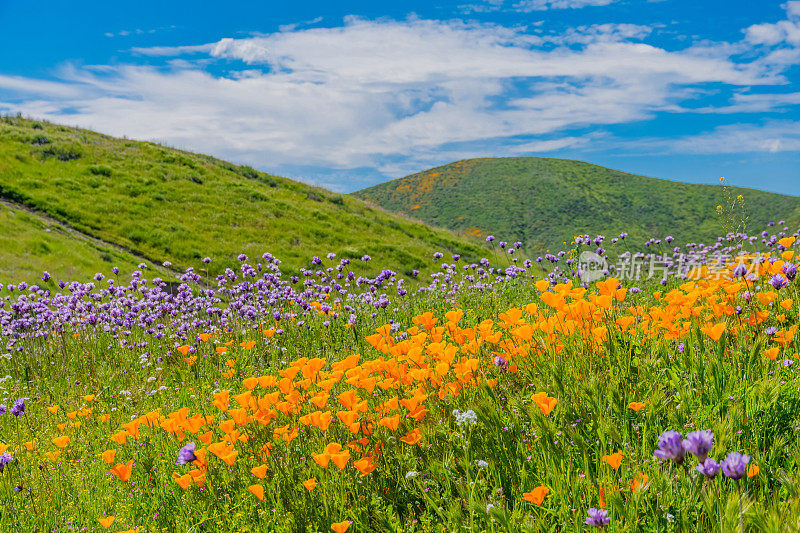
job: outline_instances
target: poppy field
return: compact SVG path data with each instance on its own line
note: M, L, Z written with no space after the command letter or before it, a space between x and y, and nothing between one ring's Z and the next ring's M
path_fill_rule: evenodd
M530 259L520 257L519 243L492 243L485 259L471 264L457 255L435 253L433 274L401 275L377 265L374 277L356 276L352 262L371 267L369 255L352 261L331 253L297 272L282 272L279 258L238 256L238 270L227 268L214 279L188 268L177 285L150 276L145 263L128 279L116 279L117 271L98 273L90 283L55 280L45 273L35 281L7 284L0 289L0 531L419 531L794 531L800 527L798 339L797 232L782 221L753 236L734 231L709 244L678 245L670 238L648 240L641 255L623 234L614 238L579 236L566 251ZM606 258L642 259L635 276L612 263L597 280L586 281L578 258L585 250Z

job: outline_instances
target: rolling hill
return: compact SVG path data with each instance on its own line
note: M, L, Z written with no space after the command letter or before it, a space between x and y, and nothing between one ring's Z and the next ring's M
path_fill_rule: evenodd
M683 183L635 175L579 161L536 157L513 157L463 160L357 191L353 195L395 212L405 213L433 225L480 238L491 234L508 241L522 241L529 254L560 248L579 234L602 234L611 237L627 231L633 244L672 235L681 243L708 241L730 229L721 223L716 211L718 205L738 204L736 197L742 194L747 220L746 231L761 231L767 222L781 218L796 223L800 220L800 198L748 189Z
M451 251L478 258L485 254L485 248L475 242L384 211L360 200L220 160L151 143L115 138L86 130L15 117L0 117L0 266L0 283L35 278L46 268L56 277L87 279L97 271L106 272L114 265L132 269L142 260L150 264L172 263L174 273L187 267L206 268L201 259L210 256L209 274L213 275L238 266L237 255L243 253L255 258L268 251L283 261L283 269L290 271L309 265L312 257L334 252L341 258L360 258L367 253L374 260L354 269L369 274L386 267L402 272L429 267L434 251Z

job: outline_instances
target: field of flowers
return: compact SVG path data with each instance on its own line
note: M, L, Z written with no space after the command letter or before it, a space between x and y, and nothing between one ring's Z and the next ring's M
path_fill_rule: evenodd
M112 279L116 273L98 273L92 283L61 283L45 273L37 282L6 284L0 290L0 479L0 531L584 531L597 528L612 531L794 531L800 527L798 340L797 233L781 223L754 237L733 232L710 244L675 245L670 238L646 242L647 256L631 255L625 238L578 237L570 250L532 260L518 259L517 245L499 243L490 259L473 264L435 254L439 269L429 280L405 279L386 269L373 278L356 277L347 259L313 257L309 268L294 274L281 272L280 261L268 253L257 259L239 256L240 267L210 280L189 269L178 287L148 276L144 263L130 280ZM666 268L664 276L626 276L610 267L599 281L582 284L576 257L587 250L605 257L633 257Z

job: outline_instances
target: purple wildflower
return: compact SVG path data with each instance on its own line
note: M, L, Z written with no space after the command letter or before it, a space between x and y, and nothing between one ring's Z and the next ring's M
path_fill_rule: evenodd
M733 274L733 278L740 277L744 277L747 273L748 270L745 264L740 264L734 269Z
M751 458L747 455L741 454L737 452L731 452L722 463L721 467L724 475L729 478L737 481L745 475L747 465Z
M496 367L497 367L502 371L506 371L509 365L508 364L507 360L506 360L501 356L499 355L494 358L494 363Z
M611 521L606 510L594 508L590 508L587 512L587 517L585 521L586 525L592 526L600 528L604 527Z
M696 470L700 473L706 477L713 479L717 474L721 466L720 464L716 462L713 458L706 458L705 461L698 465L697 464Z
M194 442L190 442L183 446L180 450L178 454L178 464L183 465L190 463L196 460L197 458L194 452L196 446Z
M796 265L787 263L782 266L782 271L788 280L791 281L797 276L798 269Z
M0 473L4 472L5 466L13 461L13 457L7 452L6 452L1 455L0 456Z
M25 403L24 398L20 398L14 403L9 412L13 415L19 417L25 416Z
M681 433L673 430L666 430L660 435L658 443L659 449L654 452L654 458L662 460L673 460L676 464L681 464L684 458L685 452L683 445L683 437Z
M683 445L684 449L693 455L696 456L701 463L705 461L713 446L714 440L714 433L710 430L702 430L688 433L685 440L683 440Z
M7 410L7 408L5 404L0 404L0 416L6 414Z
M771 279L769 283L776 289L780 289L789 285L789 283L784 277L779 274L775 274Z

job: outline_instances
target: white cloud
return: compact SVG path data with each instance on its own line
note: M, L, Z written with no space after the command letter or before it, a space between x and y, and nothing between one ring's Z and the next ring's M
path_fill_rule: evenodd
M659 111L683 111L687 100L700 93L705 83L740 88L786 83L777 61L766 65L759 57L746 63L732 59L741 49L722 45L670 51L642 42L651 29L627 23L583 26L555 35L530 34L525 27L432 20L366 20L350 17L339 27L294 29L267 35L190 46L135 49L140 54L171 58L169 66L124 65L64 68L55 82L0 76L5 102L0 108L129 137L156 140L270 169L288 165L315 165L333 168L420 166L445 154L486 154L476 146L493 146L493 155L539 152L580 145L587 138L567 132L575 128L646 120ZM744 95L738 105L762 106L754 95L749 103ZM212 60L224 69L205 69ZM194 63L183 60L190 53Z
M762 125L752 124L734 124L719 127L710 132L686 137L673 141L663 141L657 144L669 146L674 151L686 153L709 154L760 152L774 153L792 151L800 151L800 124L793 121L770 121Z
M765 23L752 25L745 30L745 37L748 42L757 45L764 45L771 46L783 43L793 46L800 46L800 1L796 0L792 0L782 5L787 12L787 19L774 23Z
M522 0L514 4L514 8L523 12L529 12L541 10L556 9L576 9L591 6L602 6L609 5L617 0Z

